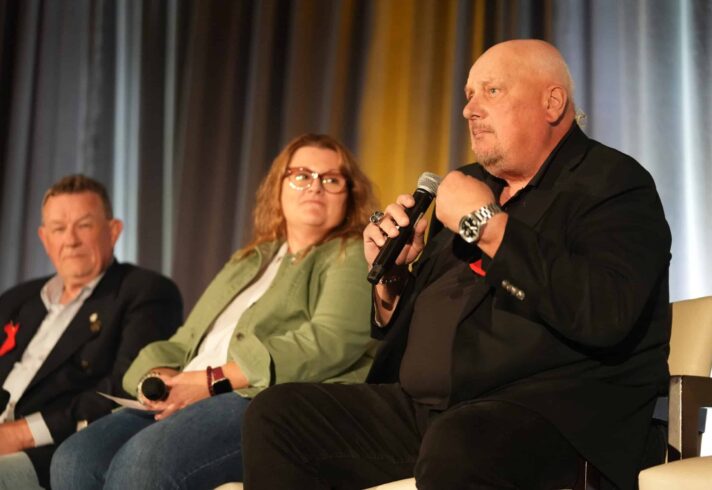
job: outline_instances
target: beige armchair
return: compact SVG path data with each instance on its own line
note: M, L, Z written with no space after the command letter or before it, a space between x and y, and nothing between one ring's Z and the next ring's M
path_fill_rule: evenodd
M704 297L696 299L673 303L673 322L669 363L671 373L669 411L669 460L673 461L690 457L699 456L700 444L700 436L697 429L700 407L712 406L712 380L710 374L712 367L712 297Z
M660 465L642 471L639 475L639 490L708 490L712 489L712 456L698 457L689 458Z
M698 457L700 453L700 442L699 423L700 407L712 407L712 379L710 375L712 368L712 297L705 297L673 303L673 322L669 363L671 375L669 401L668 452L668 463L644 470L639 474L639 486L641 490L683 489L687 490L712 489L712 457Z

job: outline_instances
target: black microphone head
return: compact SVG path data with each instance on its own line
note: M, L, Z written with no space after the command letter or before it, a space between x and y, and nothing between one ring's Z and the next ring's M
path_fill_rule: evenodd
M141 392L146 399L153 401L161 401L166 399L168 395L168 391L163 380L157 377L147 377L141 384Z
M423 172L419 178L417 184L417 189L423 190L427 192L433 196L437 196L437 190L439 186L441 181L441 177L436 174L429 172Z
M10 396L9 392L4 389L0 388L0 413L4 411L6 407L9 400Z

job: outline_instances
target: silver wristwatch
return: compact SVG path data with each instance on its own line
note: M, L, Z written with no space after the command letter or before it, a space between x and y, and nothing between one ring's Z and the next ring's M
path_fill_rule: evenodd
M494 216L502 211L501 207L495 203L491 203L482 207L477 210L462 217L459 223L459 234L466 243L476 243L480 238L482 227Z

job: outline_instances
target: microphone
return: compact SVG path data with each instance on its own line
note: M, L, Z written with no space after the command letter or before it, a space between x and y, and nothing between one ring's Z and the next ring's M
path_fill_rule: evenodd
M438 175L428 172L424 172L418 180L417 188L413 195L415 202L414 206L405 209L407 215L409 219L409 224L399 229L399 235L395 237L389 237L379 252L374 261L368 275L368 281L372 284L377 284L387 271L393 267L396 259L405 245L411 238L414 227L417 222L427 210L430 204L437 193L437 189L440 183L441 179Z
M4 389L0 388L0 414L2 414L5 410L10 397L10 393Z
M164 401L168 396L168 390L163 380L156 376L146 377L141 383L140 388L141 393L147 400L154 401Z

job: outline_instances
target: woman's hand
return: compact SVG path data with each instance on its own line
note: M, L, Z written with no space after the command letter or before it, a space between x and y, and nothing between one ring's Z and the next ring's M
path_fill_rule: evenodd
M159 412L155 415L155 420L161 420L168 417L177 411L191 404L210 396L207 379L207 373L204 369L200 371L190 371L182 372L171 377L167 377L161 376L169 391L168 397L165 401L153 402L146 407Z
M175 376L181 372L173 368L163 367L158 367L150 370L144 377L144 378L150 375L158 375L157 377L161 379L165 383L170 378ZM149 400L145 398L141 390L139 389L137 394L137 398L139 402L150 410L158 410L155 405L160 402Z

